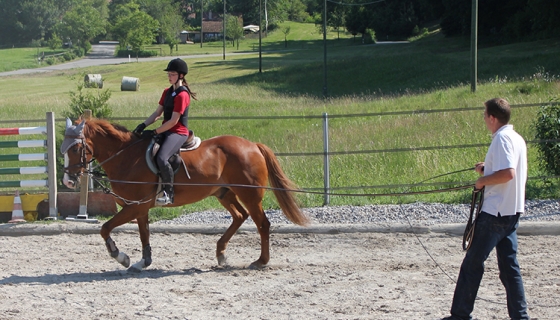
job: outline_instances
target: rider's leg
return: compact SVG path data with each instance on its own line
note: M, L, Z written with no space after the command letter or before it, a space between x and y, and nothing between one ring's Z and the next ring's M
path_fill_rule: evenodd
M163 205L171 204L173 201L174 190L173 189L173 177L174 175L173 170L169 162L169 158L178 151L181 146L186 140L189 137L173 133L168 134L160 148L156 157L161 174L164 191L162 197L156 198L156 204Z

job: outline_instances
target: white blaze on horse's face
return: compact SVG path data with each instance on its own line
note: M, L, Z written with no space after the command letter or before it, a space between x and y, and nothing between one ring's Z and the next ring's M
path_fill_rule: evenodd
M72 147L81 142L80 138L83 138L83 129L86 121L82 121L78 126L73 125L71 120L67 118L66 123L65 137L61 146L61 151L64 155L65 161L64 167L65 171L63 179L63 184L71 189L75 189L79 181L79 176L70 176L66 170L70 164L68 153Z
M75 189L77 184L75 180L70 179L69 175L65 172L63 178L63 184L66 186L71 189ZM65 153L64 156L64 167L67 168L69 164L69 158L67 153Z

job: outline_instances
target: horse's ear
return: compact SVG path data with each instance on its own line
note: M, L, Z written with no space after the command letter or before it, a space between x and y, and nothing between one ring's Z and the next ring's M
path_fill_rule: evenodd
M86 121L85 120L81 120L83 121L78 125L76 127L75 132L79 135L81 135L82 132Z
M68 128L72 126L73 125L72 121L68 118L66 118L66 128Z

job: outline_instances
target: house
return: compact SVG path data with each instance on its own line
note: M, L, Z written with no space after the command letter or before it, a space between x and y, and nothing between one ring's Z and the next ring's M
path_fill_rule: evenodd
M223 21L221 20L204 20L203 18L202 25L202 30L204 38L204 41L222 39L223 29Z
M223 20L203 20L203 26L202 30L204 35L204 41L213 41L222 39L223 27ZM187 30L183 30L179 36L181 42L183 43L200 42L200 31Z

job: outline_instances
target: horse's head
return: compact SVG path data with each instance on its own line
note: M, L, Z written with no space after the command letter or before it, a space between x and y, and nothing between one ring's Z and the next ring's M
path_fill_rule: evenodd
M77 125L73 125L69 118L66 122L66 128L63 142L61 146L61 153L64 154L65 161L64 166L64 175L63 182L68 188L75 189L80 180L80 176L86 168L92 156L84 135L85 120Z

